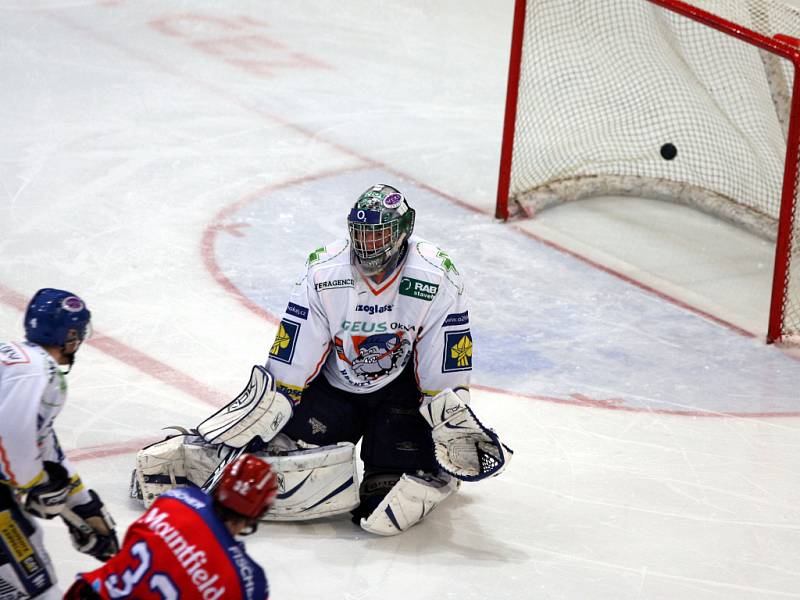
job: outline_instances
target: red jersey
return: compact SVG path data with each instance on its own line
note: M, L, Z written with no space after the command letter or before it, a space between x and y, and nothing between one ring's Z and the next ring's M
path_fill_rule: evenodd
M161 495L146 513L131 525L126 533L121 551L100 568L80 575L103 599L135 598L145 600L175 599L190 600L207 600L230 599L264 600L268 598L268 587L264 571L245 552L243 544L235 540L213 509L210 497L197 488L178 488Z

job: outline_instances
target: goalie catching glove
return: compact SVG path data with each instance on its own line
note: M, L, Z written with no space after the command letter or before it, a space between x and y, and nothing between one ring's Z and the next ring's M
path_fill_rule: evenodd
M468 405L468 395L461 396L449 389L445 389L420 408L420 412L432 428L432 436L436 460L442 470L456 478L466 481L477 481L488 477L497 475L504 470L514 452L502 443L494 431L482 425Z
M88 490L91 500L85 504L64 508L60 515L67 525L73 545L78 551L92 556L101 561L106 561L119 551L119 544L116 533L114 522L102 501L94 490Z

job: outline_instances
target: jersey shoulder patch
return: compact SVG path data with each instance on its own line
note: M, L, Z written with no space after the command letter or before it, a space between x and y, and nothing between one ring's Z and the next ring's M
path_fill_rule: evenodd
M437 246L429 242L422 240L417 240L412 244L416 255L425 263L437 269L441 274L455 289L459 295L463 294L464 288L460 273L449 255Z
M308 255L305 265L305 270L302 277L294 284L298 286L306 285L310 278L313 282L315 272L321 268L337 265L344 262L349 263L349 251L350 245L349 240L341 239L317 248Z
M349 250L349 240L342 239L320 247L311 252L308 257L306 263L306 267L310 269L319 265L327 263L342 255L344 252Z
M22 346L13 342L0 342L0 363L7 366L19 364L30 364L31 360L30 357Z

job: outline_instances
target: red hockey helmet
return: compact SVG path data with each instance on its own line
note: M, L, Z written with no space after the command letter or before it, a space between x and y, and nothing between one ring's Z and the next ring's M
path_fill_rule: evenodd
M277 476L272 471L269 463L251 454L244 454L225 468L219 483L213 493L215 499L223 506L241 515L251 518L260 518L271 504L278 492Z

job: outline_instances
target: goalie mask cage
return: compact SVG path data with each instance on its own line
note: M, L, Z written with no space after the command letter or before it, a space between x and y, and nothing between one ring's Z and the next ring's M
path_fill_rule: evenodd
M800 12L775 0L516 0L496 213L496 217L528 216L552 204L591 196L626 195L674 201L692 205L776 241L772 296L767 332L767 342L800 342L800 218L796 217L800 105L795 69L800 62Z

